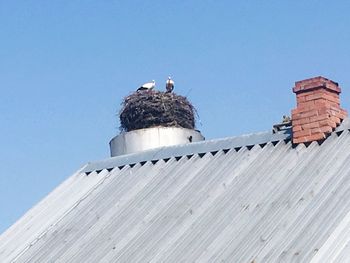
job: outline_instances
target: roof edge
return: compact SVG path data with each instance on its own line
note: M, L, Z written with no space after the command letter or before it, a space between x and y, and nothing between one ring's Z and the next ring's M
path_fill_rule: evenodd
M272 131L249 134L238 136L204 141L185 144L171 146L161 147L150 150L118 156L94 162L89 162L82 172L89 173L93 171L99 171L105 169L110 169L117 167L144 162L183 156L217 151L256 145L259 144L265 144L269 142L277 142L283 140L291 140L291 128L274 134Z
M143 162L152 161L163 159L168 159L172 157L179 157L183 156L217 151L243 147L250 147L259 144L265 144L271 142L276 142L284 140L291 140L292 134L291 128L275 133L271 131L256 133L224 138L191 143L179 145L162 147L137 153L130 154L113 157L98 161L89 162L82 171L84 173L90 173L94 171L101 171L104 169L112 169L116 167L121 167L127 165ZM350 128L350 119L346 118L335 130L334 132L339 132Z

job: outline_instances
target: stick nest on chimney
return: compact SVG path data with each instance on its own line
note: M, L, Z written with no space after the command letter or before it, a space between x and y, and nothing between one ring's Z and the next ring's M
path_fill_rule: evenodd
M138 91L126 97L122 103L122 108L119 115L120 117L121 131L130 131L140 129L160 126L165 127L181 127L191 129L195 129L195 109L186 97L178 95L174 93L168 93L159 91L147 90L145 91Z

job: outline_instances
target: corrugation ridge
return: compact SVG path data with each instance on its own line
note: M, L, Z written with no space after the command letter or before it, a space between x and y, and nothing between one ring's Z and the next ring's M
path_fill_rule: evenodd
M142 251L147 249L147 245L151 245L153 240L160 234L164 234L166 228L171 226L173 222L178 223L181 217L176 210L175 214L170 212L172 209L172 204L174 203L176 207L180 208L177 204L178 204L179 197L186 198L188 191L185 189L196 189L195 192L200 191L195 185L202 186L201 182L205 183L206 179L201 172L212 168L207 167L211 162L222 161L218 154L215 156L205 155L206 160L203 160L203 166L199 167L196 172L190 174L191 178L185 185L175 193L175 198L171 198L167 204L166 209L161 209L154 211L156 212L155 216L150 223L143 232L139 233L139 235L130 242L120 252L122 253L114 260L120 261L127 260L128 255L133 255L134 262L137 262L137 255L143 254ZM148 232L152 232L152 239L145 245L142 238L143 234L147 236L151 233ZM186 214L190 207L185 206L181 206L181 211ZM164 220L163 214L168 214L173 215L165 221ZM157 231L162 223L164 224L162 232ZM176 215L180 216L176 221L173 217ZM181 201L181 204L187 203L189 202ZM188 174L186 173L181 176L188 176ZM221 152L220 156L224 154ZM209 184L208 180L206 183Z
M314 154L315 158L312 162L309 163L313 163L321 165L321 167L326 167L324 162L320 161L323 159L328 159L327 154L333 147L335 151L338 147L334 144L326 143L328 144L323 144L321 147L323 148L321 152L319 153L321 154L317 153ZM299 229L300 229L301 224L305 221L305 216L309 215L303 211L303 210L301 211L300 212L300 216L293 221L291 225L292 229L288 229L289 233L301 233ZM315 167L311 165L312 166L308 165L308 171L306 171L306 175L307 173L309 178L310 177L314 175ZM318 177L317 177L313 180L321 180L319 179L328 180L332 178L330 176L330 178L326 176L328 174ZM292 242L290 237L287 242L286 239L283 243L278 243L282 246L285 242L291 243ZM286 248L281 248L280 253L287 250ZM328 140L329 143L333 140ZM321 191L321 188L316 191ZM331 146L331 149L329 149L329 146ZM325 181L323 185L326 183ZM275 251L279 251L277 250L275 249ZM285 254L284 252L283 255Z
M77 233L73 233L69 238L70 242L66 247L62 246L58 252L64 260L64 262L76 262L75 258L77 251L78 253L84 248L84 255L89 259L89 254L93 252L94 248L88 249L85 247L89 245L90 241L85 241L88 237L94 233L94 229L98 228L101 233L103 229L102 226L105 226L109 223L113 223L105 220L106 214L109 214L119 206L125 206L129 201L121 198L127 193L132 194L136 194L144 188L144 184L148 184L149 178L146 177L144 173L151 167L156 171L158 167L164 165L164 162L160 162L155 165L150 162L143 165L137 164L126 173L121 178L113 177L100 191L93 194L80 209L81 211L77 211L71 218L82 218L79 221L83 223L79 228ZM97 203L102 204L90 211L89 207L95 208L92 204ZM63 234L64 226L59 231ZM117 198L118 202L113 201ZM92 240L96 242L97 238ZM136 166L138 170L134 170Z
M201 255L206 258L210 257L210 261L215 261L217 256L221 254L219 251L224 250L228 243L231 242L232 236L237 237L236 233L246 230L246 226L241 224L245 222L241 217L248 219L251 213L264 208L264 206L260 201L265 195L269 195L269 188L267 187L273 188L273 184L271 184L271 178L268 176L264 176L266 168L263 167L255 177L256 171L254 167L259 166L260 168L260 163L253 163L250 167L242 172L239 176L244 178L248 178L248 182L243 182L244 187L240 185L234 186L230 192L224 197L226 201L220 201L220 202L224 209L226 206L228 211L232 211L229 220L216 237L218 239L210 240L209 238L209 246L215 247L215 250L209 253L213 256L207 255ZM275 149L269 156L272 160L281 156L286 156L282 154L289 149L285 147L280 147ZM237 195L241 196L237 201L230 205L229 201ZM222 217L225 219L229 216L223 213ZM216 243L222 244L218 246L212 245ZM280 168L276 164L275 169ZM256 198L257 194L259 197L258 201ZM231 234L227 234L228 229ZM265 163L264 159L260 160ZM261 188L259 193L257 191ZM259 185L259 188L255 187Z
M228 215L223 214L223 218L225 219L229 216L230 219L217 235L211 239L208 239L208 245L204 251L198 258L198 262L205 261L215 261L215 255L222 249L230 242L232 236L236 236L235 233L245 227L242 224L244 220L249 218L254 211L263 209L264 205L259 200L263 199L267 194L268 196L273 186L272 181L279 179L277 175L275 180L268 176L261 176L267 173L266 168L259 171L259 175L255 176L253 184L248 188L244 187L245 194L235 203L228 207ZM285 152L289 150L290 144L289 147L277 147L272 154L272 159L278 158L278 156L286 156ZM227 200L233 199L238 192L241 192L242 186L238 185L233 187L231 191L225 198ZM249 173L249 169L242 172L239 176L249 178L250 182L252 180L254 175ZM279 170L281 164L274 166L274 169ZM251 171L253 172L255 168L251 167ZM259 188L253 186L258 184ZM258 200L254 197L259 196ZM246 183L242 184L246 186ZM241 211L238 213L235 211Z
M63 214L56 214L60 216L56 219L56 220L41 232L39 233L35 233L37 234L35 238L34 237L27 246L14 257L13 261L16 262L18 261L21 256L22 256L38 242L53 228L70 212L73 211L77 204L79 204L81 199L79 197L78 200L67 209L65 210ZM81 198L85 199L83 198L91 192L89 190L85 195L81 197ZM104 179L103 175L102 178L99 182L103 181Z
M306 203L310 198L309 193L312 186L312 182L313 178L309 176L303 176L300 174L301 170L294 170L297 168L293 168L294 173L287 176L293 178L296 176L295 180L290 186L287 181L284 183L288 184L288 188L292 189L296 189L298 191L293 191L294 197L289 199L291 200L288 218L284 216L281 220L281 224L284 224L293 222L293 213L290 212L297 209L294 213L297 215L303 213ZM269 254L270 250L273 248L269 245L259 253L259 258L264 257ZM279 234L287 231L286 224L281 228L276 228L276 230ZM308 153L310 157L318 155L319 147L317 151L313 151L312 153ZM311 158L311 160L307 160L306 164L306 168L310 170L310 167L308 167L308 163L313 162ZM298 164L299 168L301 167L303 171L305 163L304 161L304 165ZM281 198L288 196L286 192L281 195ZM265 258L261 260L272 260ZM276 248L272 249L277 253ZM275 242L280 243L276 239ZM309 174L307 171L304 173ZM301 182L305 182L302 185ZM272 245L274 243L271 241ZM300 186L303 185L303 187ZM298 206L295 205L298 204Z
M310 263L315 263L321 261L322 259L326 262L334 262L335 258L342 257L342 253L349 244L350 238L350 211L347 214L336 228L329 237L312 259ZM335 262L345 262L345 260L341 261L339 259Z
M128 212L133 212L132 217L133 221L125 222L128 224L124 225L122 224L118 225L118 228L113 231L113 235L120 237L127 235L129 231L127 227L130 226L132 227L139 222L139 220L135 215L136 210L134 210L129 205L125 207L125 211ZM157 188L158 185L159 187L159 181L156 180L160 180L162 181L164 179L161 174L161 170L158 175L155 179L155 180L150 181L150 185L147 185L148 192L152 192L151 189ZM120 217L119 215L120 211L115 211L111 216L110 220L111 224L110 223L110 228L114 228L114 225L119 223L113 219L114 216L117 221ZM132 200L136 207L140 203L136 202L146 193L141 193L142 195L135 196ZM180 163L176 162L173 163L174 167L181 163L186 163L189 162L185 159L183 159L179 161ZM96 256L91 254L89 258L93 261L93 256ZM145 212L145 209L142 210L141 213ZM101 247L99 248L102 250L105 248ZM120 229L120 231L117 230Z
M37 250L37 248L39 245L38 241L39 242L43 242L42 241L47 235L49 233L63 220L64 220L66 216L69 216L69 214L75 211L76 207L80 205L83 200L84 200L94 191L101 185L102 185L107 178L112 174L119 172L119 170L115 170L110 173L109 173L105 170L97 176L96 174L95 178L97 179L98 177L97 183L93 185L86 190L88 190L83 196L79 197L77 201L67 210L65 212L62 216L61 214L59 219L55 221L55 223L48 228L45 232L41 233L39 238L36 238L36 242L35 240L36 245L32 244L24 251L19 255L17 255L16 260L20 261L22 257L26 257L26 253L29 249L33 250ZM94 178L90 174L89 179ZM64 200L61 200L60 203L64 203Z
M86 179L80 175L80 170L66 180L55 189L46 197L30 210L1 236L2 241L0 244L6 247L6 251L3 251L0 255L4 256L3 259L11 257L16 257L20 250L24 248L26 245L31 243L33 239L33 236L39 235L39 233L45 231L44 228L49 226L48 222L53 222L53 216L58 215L57 209L53 204L58 201L60 204L60 199L62 195L69 194L71 189L82 180ZM45 217L49 215L47 210L54 210L54 212L50 218L52 220L47 220L43 223L39 224L39 222L37 223L38 218ZM12 244L10 243L15 243L12 250L10 250L8 244ZM36 227L33 233L33 226ZM30 228L32 232L28 232ZM27 236L24 234L27 232ZM8 252L5 255L4 252ZM21 244L22 246L17 245ZM14 254L11 256L9 255Z
M105 228L105 233L109 233L109 229L115 229L113 232L115 233L109 237L113 240L114 250L118 250L118 245L115 241L121 242L123 238L127 238L128 235L130 235L130 230L131 230L138 225L144 223L145 212L147 213L150 211L147 209L141 209L140 202L147 196L151 194L157 194L152 190L163 187L160 185L164 179L162 176L162 169L171 170L173 166L177 167L184 163L189 162L185 159L177 161L174 159L170 164L169 161L166 165L170 165L169 167L165 166L159 170L158 175L151 180L149 182L142 191L141 191L130 200L134 205L132 206L139 208L138 210L130 208L130 211L128 211L128 207L125 207L125 211L130 213L129 217L133 218L132 220L115 228L115 225L118 224L118 219L120 220L118 215L121 211L111 211L110 220L112 223L108 225L108 228ZM107 246L101 246L101 251L103 256L107 254L113 248L109 248L107 243ZM100 258L101 256L95 253L90 255L91 261L94 261L95 257ZM148 190L146 192L145 188Z
M204 257L203 252L204 251L208 253L208 247L210 247L213 242L217 241L216 237L220 236L226 238L230 235L226 235L226 230L231 226L235 226L235 229L239 223L234 221L238 212L241 216L248 213L252 209L254 209L255 204L249 201L250 196L254 193L251 188L248 187L243 190L245 191L240 191L239 196L241 201L235 202L230 202L230 200L235 200L235 196L231 195L234 192L230 191L221 199L223 200L218 200L218 202L226 212L222 212L221 219L216 225L205 238L200 241L196 250L192 253L188 255L191 262L196 260L201 261L200 256ZM250 166L246 169L242 171L242 174L237 175L247 178L251 178L248 180L252 180L252 178L248 172L254 169L252 167L259 164L259 162L264 162L264 158L258 162L252 162ZM270 179L266 177L258 176L256 178L255 184L263 185ZM271 159L277 158L278 155L280 155L279 149L280 147L273 149L269 155ZM212 217L215 221L217 220L214 212ZM201 236L200 230L197 235ZM267 188L263 190L267 193ZM284 146L281 150L286 149ZM260 171L263 172L264 168ZM215 209L216 205L212 208ZM238 185L236 189L239 189Z
M154 172L154 167L159 167L159 164L165 164L160 162L156 165L149 163L141 167L139 164L133 168L129 170L130 173L125 174L124 178L119 178L115 177L98 192L91 196L89 200L85 204L85 206L81 207L82 213L79 211L72 215L72 217L83 217L81 222L85 224L79 229L82 234L69 235L71 242L66 246L69 246L68 250L66 250L62 247L57 249L64 249L62 253L67 253L74 248L73 244L77 241L79 245L79 239L85 239L84 230L84 225L91 225L92 227L87 234L91 233L95 227L97 227L103 218L104 214L111 210L115 209L116 204L110 206L105 212L102 208L102 212L99 206L93 210L92 211L96 212L96 209L102 218L96 222L92 221L90 224L89 217L89 209L84 208L88 206L97 202L100 202L99 199L102 199L102 203L106 203L106 207L107 205L108 198L114 198L118 197L118 191L121 197L128 193L134 192L136 194L145 187L141 186L141 184L147 183L150 179L145 176L144 172L148 170L151 166ZM128 200L125 199L123 200L120 199L122 207L128 205ZM140 167L135 173L131 173L135 167ZM90 251L84 252L88 254ZM79 252L79 249L74 252ZM128 179L129 176L133 177ZM64 229L64 225L61 227ZM70 261L70 258L66 259ZM116 186L116 189L113 188ZM69 224L69 220L67 223Z
M198 174L198 179L204 178L203 183L200 184L200 189L196 188L196 192L200 193L195 196L187 193L184 200L182 201L177 198L177 202L185 202L189 204L189 207L182 213L180 218L173 223L175 224L169 224L167 229L163 232L159 236L155 241L150 243L150 245L142 250L137 252L138 257L136 258L136 262L141 262L139 261L145 260L149 261L153 258L155 253L159 253L159 246L162 246L164 251L164 241L168 244L174 240L174 235L178 236L185 231L185 229L191 226L191 222L196 221L196 218L202 217L201 216L206 209L206 208L215 198L209 194L215 186L220 185L219 187L223 187L221 184L220 176L213 176L209 177L205 174L211 175L212 173L213 175L212 168L208 168L201 173L200 171ZM214 164L209 164L210 166L217 167L221 167L215 169L215 174L220 174L219 172L223 170L227 156L222 156L221 161L222 165L218 166ZM233 151L231 155L235 157L238 155ZM164 212L160 214L161 217L168 212L164 211L161 211ZM155 233L157 226L152 226ZM175 208L170 207L170 211ZM222 172L222 176L226 175ZM142 243L138 245L142 246Z
M103 194L105 187L109 187L111 181L114 179L121 183L129 181L124 180L128 174L132 171L134 173L138 173L142 168L140 163L132 168L126 166L121 170L116 169L111 172L113 173L107 173L104 182L99 185L90 191L90 195L81 201L74 211L68 215L57 225L56 229L54 229L47 234L46 238L42 240L41 244L35 247L36 253L27 259L30 262L36 262L45 261L45 256L51 255L47 258L54 258L54 254L56 256L65 251L61 250L67 246L69 246L67 241L69 240L74 233L69 232L65 231L58 231L61 229L65 229L67 225L72 222L71 219L78 213L82 210L82 213L80 213L80 217L84 217L79 221L79 225L82 225L83 220L91 220L91 217L85 217L82 215L88 211L88 210L84 208L91 198L96 195ZM65 242L59 243L49 242L56 239L57 240L60 234L65 236ZM82 232L79 233L83 235L86 232ZM98 208L103 204L99 203L101 205L95 208ZM111 176L115 174L119 176ZM74 225L70 227L74 229ZM48 255L44 253L49 253ZM65 224L66 221L68 224ZM55 233L55 235L52 234Z
M293 204L299 200L299 197L305 195L306 192L308 192L308 188L306 189L300 189L296 191L291 192L293 185L300 185L300 180L304 181L308 183L309 178L301 176L299 176L299 171L301 171L307 164L309 160L304 161L304 165L298 164L298 163L291 166L293 172L291 173L288 172L283 175L283 172L279 175L283 176L287 177L283 179L283 185L276 185L276 190L274 190L274 194L271 195L270 201L272 201L272 204L279 204L279 209L272 213L266 213L264 217L266 217L262 222L274 222L268 226L263 225L265 228L272 227L273 229L268 239L264 240L262 248L263 250L259 252L256 250L256 255L260 255L261 258L261 252L264 251L269 251L269 245L271 241L271 237L273 239L277 238L273 234L273 232L278 231L278 233L281 233L282 229L278 229L279 226L285 224L290 218L290 214L287 218L285 211L293 211ZM267 219L272 216L274 220ZM298 158L301 159L302 155ZM294 170L298 168L300 170ZM287 197L289 196L295 196L293 197Z
M190 255L192 260L195 260L201 256L203 251L208 251L208 249L218 236L226 237L227 239L228 236L224 234L231 225L237 226L240 222L234 222L237 214L243 215L249 213L250 210L254 209L255 203L250 201L250 197L253 193L256 194L256 189L252 189L253 184L264 185L271 178L259 176L252 180L253 177L249 173L255 169L253 167L261 163L265 163L265 159L261 159L258 163L257 161L251 163L251 165L246 169L242 170L242 173L238 175L248 179L250 182L255 181L251 184L249 183L242 191L238 190L237 194L239 198L235 203L230 204L230 200L234 200L238 197L231 195L233 192L228 192L226 196L223 196L224 199L219 202L222 205L223 209L227 208L228 211L226 213L222 212L222 223L218 224L216 229L211 230L211 234L207 236L205 240L202 241L196 252ZM269 155L270 159L275 159L281 153L278 151L282 148L276 146ZM264 172L264 168L258 172L263 173ZM264 192L267 192L268 188L264 188ZM216 216L213 216L214 221ZM232 220L227 220L228 217ZM284 143L282 143L278 146L280 146ZM283 149L287 149L284 146ZM236 187L239 189L239 186ZM264 153L265 155L268 153Z
M156 262L169 247L172 247L179 237L180 238L189 229L195 220L201 217L211 203L215 201L215 200L222 190L222 188L226 189L226 182L220 181L220 176L215 176L210 169L203 174L198 172L198 176L203 176L203 177L207 174L214 176L209 183L211 189L207 193L207 198L204 200L207 202L203 202L196 209L195 207L193 213L190 217L185 212L182 216L181 224L178 224L171 228L159 242L161 246L156 248L153 246L154 253L150 255L153 252L149 252L145 255L147 260L149 260L152 262ZM226 177L227 175L225 172L227 168L226 164L230 161L234 169L235 164L239 162L240 158L242 158L243 154L238 154L233 150L222 156L224 160L221 167L215 172L222 171L221 176ZM247 153L247 149L242 149L243 152ZM179 199L177 197L177 202ZM218 185L215 187L213 186Z
M118 243L123 242L123 238L127 239L134 227L138 227L142 226L145 222L145 218L152 208L151 204L148 205L150 209L146 209L139 204L150 195L156 195L159 190L163 187L162 184L166 178L162 176L162 169L171 170L172 166L176 167L181 165L181 163L189 162L185 159L177 161L174 158L172 162L167 162L164 167L160 169L155 177L151 180L148 183L140 192L130 198L130 202L122 210L116 211L111 211L109 217L110 223L104 227L104 233L109 233L113 228L113 232L110 235L114 249L112 250L116 253L118 250ZM101 253L104 257L112 249L107 242L106 245L100 247L99 253L91 253L89 256L90 260L93 262L101 258ZM127 218L132 218L132 220L118 223L118 219L120 222L120 213L125 213L129 214ZM134 209L137 207L139 209ZM116 224L118 226L116 229Z
M284 249L285 252L281 253L281 257L288 261L288 258L294 258L302 261L306 260L305 258L311 259L312 256L317 253L322 244L326 239L329 234L329 227L332 227L334 220L343 212L339 211L333 211L338 213L337 214L331 215L332 219L327 221L327 226L322 226L322 233L316 229L313 228L312 224L316 224L317 220L315 222L315 212L317 215L317 210L323 210L321 215L323 215L326 211L327 206L323 205L324 202L328 202L326 193L328 193L321 189L318 195L322 194L322 200L317 202L317 196L312 201L304 211L299 216L295 221L294 225L295 231L289 231L288 234L295 234L289 238L295 240L289 247ZM301 246L298 244L305 244L305 241L310 246ZM326 183L325 186L330 187L335 187L337 186L327 185L330 183ZM308 231L311 231L311 229L314 229L310 234L305 233ZM308 220L311 223L307 224ZM323 224L323 221L319 223ZM314 236L310 235L313 233Z
M314 152L312 155L313 159L307 162L305 174L309 176L303 176L299 173L295 174L301 178L299 179L304 181L303 187L301 187L300 183L295 186L290 186L291 189L300 189L298 188L304 189L304 192L309 192L312 186L311 184L312 180L319 180L319 177L313 178L310 176L313 174L314 168L307 164L318 162L318 160L323 153L324 156L325 149ZM289 226L284 232L295 235L296 232L299 232L300 226L305 220L305 209L307 209L306 203L304 206L300 206L296 207L299 211L292 221L291 218L288 218ZM287 234L281 242L277 242L277 246L280 247L279 249L276 247L273 248L273 253L268 258L277 258L277 255L285 255L284 251L288 251L283 244L287 242L287 243L291 242L291 238ZM295 199L299 200L304 194ZM325 166L323 162L321 165ZM319 188L318 192L322 190ZM321 147L325 146L324 143ZM311 181L304 180L308 179ZM263 260L268 260L267 258ZM280 196L283 197L284 195Z
M300 255L302 260L306 257L309 261L314 256L330 235L349 210L350 206L350 192L349 186L350 178L348 177L349 169L345 171L340 170L338 175L336 172L333 176L337 176L337 180L333 179L330 183L325 185L324 188L328 188L328 191L323 191L322 197L323 200L319 205L309 222L305 227L305 233L310 232L309 238L306 239L296 245L297 249L301 250L302 243L308 246L310 249L313 245L317 251L306 250L305 256L302 252ZM317 231L320 227L324 228L322 232ZM349 162L350 160L349 155L345 162ZM329 193L325 196L324 192ZM323 223L327 221L327 225ZM314 227L318 224L318 228ZM340 202L339 200L345 200Z
M21 261L21 257L24 256L29 249L35 249L36 245L45 238L46 235L51 231L68 215L73 211L74 211L79 204L90 195L92 191L93 191L101 185L105 180L107 175L108 178L108 173L109 172L105 171L100 173L99 177L101 177L101 178L96 184L89 188L87 192L82 196L68 209L62 214L60 214L60 217L56 220L54 224L52 224L44 231L30 243L28 247L26 248L14 258L14 262ZM61 200L62 204L63 200ZM97 173L96 176L97 178Z
M273 212L271 214L271 206L275 206L280 203L281 198L277 197L281 195L281 191L288 193L290 188L288 185L288 180L293 182L294 178L290 176L286 172L286 178L282 179L278 182L282 183L282 185L274 184L273 187L269 193L267 199L263 199L259 198L263 203L267 201L266 205L261 205L257 211L259 213L254 215L254 218L259 217L255 221L251 221L247 220L247 224L243 226L236 230L238 238L229 242L228 241L217 256L216 260L219 260L219 258L225 258L232 257L238 260L242 252L242 250L246 251L244 244L249 244L247 239L257 239L256 235L253 235L255 228L264 230L261 224L255 224L258 222L271 222L271 220L265 219L270 217L274 218L273 223L276 219ZM253 187L259 187L259 184L254 184ZM257 196L253 194L252 196L253 200ZM309 146L314 148L318 146L315 145ZM277 173L279 174L275 176L281 176L281 173ZM238 216L236 220L240 220ZM296 152L291 151L292 154ZM268 167L270 165L265 165ZM253 171L256 169L254 167ZM275 196L274 198L271 196Z
M220 216L222 215L222 210L227 211L232 210L231 205L236 206L237 203L230 198L226 200L228 193L218 198L214 205L210 206L208 211L206 212L205 216L196 221L192 227L192 234L186 233L180 238L175 242L176 246L172 247L167 258L163 259L166 261L170 261L170 258L176 258L180 260L185 258L189 256L192 251L188 251L188 245L191 244L192 249L195 244L199 245L199 241L204 238L206 231L209 231L208 235L211 235L213 231L213 228L220 227L220 225L218 221ZM252 163L257 162L263 162L266 155L274 149L274 148L271 144L263 149L257 149L261 147L255 147L256 151L256 154L252 154L252 152L247 151L246 159L244 163L240 162L235 170L230 173L234 178L229 186L228 191L234 187L234 185L244 185L250 178L243 176L239 177L240 172L250 168ZM180 254L180 259L174 256ZM243 187L238 187L242 191L244 191ZM261 152L265 152L265 155L261 154ZM211 225L216 224L213 226ZM200 231L203 230L204 232Z
M186 229L191 228L191 232L193 229L193 224L197 221L188 216L188 214L184 214L184 222L187 222L185 230L184 228L181 233L174 238L173 239L170 247L170 251L166 252L166 254L172 253L171 252L175 247L179 246L180 242L181 244L183 239L187 234ZM198 209L199 208L195 209L195 214L198 214L198 221L199 220L201 220L202 216L199 216L205 214L207 209L210 207L210 203L205 205L204 205L201 210L197 211ZM249 152L247 149L243 148L241 154L240 158L244 158L248 157L246 156L255 152ZM216 173L207 173L214 178L213 179L214 181L216 178ZM226 163L228 162L224 162L223 165L223 169L226 169ZM214 202L216 198L221 195L217 195L219 196L214 196L212 202ZM165 258L162 259L166 261L170 260L165 257ZM237 163L240 163L239 159L238 161L237 159ZM200 214L197 213L202 213Z
M347 262L348 259L349 261L350 255L350 241L348 240L347 244L346 244L337 256L336 258L332 258L332 261L330 262L338 262L340 263ZM349 238L349 233L348 236ZM348 227L350 227L349 225Z

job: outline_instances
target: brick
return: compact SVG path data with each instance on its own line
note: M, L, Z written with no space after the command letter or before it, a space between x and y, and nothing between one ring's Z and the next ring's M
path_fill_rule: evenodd
M316 106L330 106L329 102L326 100L322 98L320 99L318 99L314 100L315 107Z
M329 107L319 107L317 108L318 114L318 115L322 115L327 114L327 115L331 114L331 111Z
M320 122L309 122L311 123L307 123L302 125L301 126L303 130L308 129L318 128L320 126L319 123Z
M306 137L307 142L320 140L326 138L325 134L323 133L316 133L318 134L314 134Z
M340 124L341 120L341 119L335 116L331 116L330 119L332 121L337 125L338 124ZM335 125L334 129L336 127Z
M339 93L334 91L335 90L327 90L326 88L325 93L326 93L330 95L338 98L339 97Z
M330 115L329 117L329 114L324 114L316 116L310 118L310 122L312 122L324 120L329 119Z
M342 120L343 120L349 115L340 113L336 116Z
M292 114L292 120L297 121L303 119L301 115L301 113L295 113L297 114Z
M340 113L336 114L338 115L336 116L342 120L345 119L348 115L347 111L342 109L340 109Z
M293 90L298 91L306 90L311 88L322 87L326 89L332 90L332 91L340 93L341 92L341 88L340 90L338 83L328 79L321 76L313 78L295 82L295 86Z
M291 113L292 111L292 115L298 114L302 114L307 112L311 112L311 111L315 110L315 106L314 105L312 106L303 106L305 105L301 106L292 110Z
M325 95L321 93L317 93L315 94L314 94L306 96L306 101L308 101L320 99L324 98Z
M326 94L324 95L322 95L324 99L328 100L329 101L334 102L338 104L340 104L340 100L338 96L336 99L336 97Z
M298 88L301 90L308 90L317 88L321 87L325 87L325 82L320 80L314 80L314 81L299 83L302 85L298 85Z
M323 133L322 132L321 128L313 128L315 129L311 129L311 134L319 133Z
M339 88L338 83L331 83L327 82L326 84L326 88L333 91L334 92L339 94L340 92L341 94L341 89Z
M311 130L309 129L305 130L299 131L293 133L293 136L298 137L302 137L306 136L311 135Z
M308 84L313 82L316 81L322 80L327 81L328 79L321 76L316 76L318 77L314 77L298 81L295 82L295 85L298 86L304 84Z
M299 120L304 119L308 119L310 118L309 115L313 116L316 114L314 113L310 113L310 111L306 112L303 112L295 114L292 114L292 119L296 121Z
M331 133L333 131L332 127L328 126L324 126L320 128L321 132L326 133Z
M333 110L329 110L330 117L331 116L339 116L340 115L340 111L338 111L338 112Z
M301 118L306 118L311 117L319 115L318 114L317 110L311 110L313 111L304 112L300 114L301 116Z
M296 108L294 109L292 109L291 114L293 115L301 112Z
M312 110L315 106L315 102L313 101L309 101L307 102L303 102L298 105L297 109L301 111L305 111Z
M332 105L330 107L331 110L336 112L340 113L341 111L340 107L339 107Z
M303 118L305 119L300 119L296 120L292 119L292 124L295 125L300 125L305 124L310 122L310 118Z
M338 115L338 117L342 120L346 119L347 117L347 115Z
M315 141L323 139L326 137L324 133L316 133L318 134L308 135L310 136L299 137L297 138L293 137L293 143L297 144L302 143Z
M299 107L299 104L306 101L306 96L300 96L298 97L297 98L297 104Z
M293 143L297 144L301 143L306 142L306 137L300 137L298 138L293 138Z
M327 96L325 97L333 98L331 99L335 100L333 99L340 100L340 98L338 94L336 94L328 92L329 93L324 94Z
M336 127L337 125L335 122L329 119L325 120L319 122L320 127L325 126Z
M292 127L292 131L295 132L303 130L301 129L303 128L299 125L295 125Z
M309 92L298 93L296 96L297 100L301 99L305 99L306 97L307 96L312 94L313 93L309 91Z
M329 102L329 106L332 107L334 107L340 109L340 104L338 103L333 102Z
M331 133L335 127L327 126L322 126L319 128L311 129L311 134L318 133Z
M306 111L306 110L298 108L292 110L292 115L297 115Z

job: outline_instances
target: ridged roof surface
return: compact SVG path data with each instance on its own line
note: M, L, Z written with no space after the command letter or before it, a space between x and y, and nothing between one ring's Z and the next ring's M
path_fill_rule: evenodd
M0 236L0 262L255 262L347 262L350 257L350 137L348 121L320 145L316 141L307 146L303 144L293 147L287 133L274 134L266 133L191 144L183 146L169 147L132 155L116 157L99 162L90 163L68 179Z

